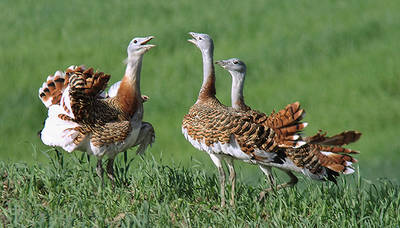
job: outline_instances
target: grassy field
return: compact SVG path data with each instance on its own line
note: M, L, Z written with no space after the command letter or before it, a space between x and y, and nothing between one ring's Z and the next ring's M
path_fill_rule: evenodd
M241 183L237 185L236 207L221 208L217 205L219 200L218 177L208 175L200 168L190 168L165 166L154 160L137 158L141 161L137 167L126 168L129 162L117 161L119 173L119 184L113 191L108 181L103 185L83 155L56 158L54 150L51 166L36 165L32 167L20 164L8 164L0 162L0 179L2 183L0 199L0 222L13 227L102 227L106 226L139 227L263 227L267 226L280 227L396 227L400 222L400 187L388 181L382 181L372 184L358 177L339 181L338 187L331 183L316 184L306 179L303 189L288 189L267 195L266 201L258 202L258 193L267 186L263 185L252 187ZM92 160L92 166L96 162Z
M268 113L295 101L300 101L307 112L306 121L310 123L305 133L311 134L322 128L332 134L348 129L356 129L363 133L362 139L350 147L362 152L357 158L361 177L383 191L388 182L381 182L382 177L399 184L400 150L399 130L400 121L400 2L395 0L299 1L256 0L252 1L203 1L191 2L182 0L172 1L57 1L34 0L20 1L2 0L0 4L2 11L0 15L0 73L2 81L0 87L0 158L7 169L27 163L27 168L17 169L44 179L49 172L47 155L53 150L42 144L37 135L47 114L37 95L38 89L48 75L72 65L84 64L112 75L112 83L123 77L127 46L132 37L152 35L157 36L152 43L159 45L145 56L142 72L142 92L152 98L145 105L145 120L151 122L156 130L156 142L144 159L149 160L153 155L157 161L162 158L160 166L167 165L181 171L195 167L195 173L204 169L208 176L203 180L216 181L210 178L216 171L207 155L194 149L181 134L181 119L196 99L200 87L202 76L201 56L199 50L187 42L189 31L209 33L215 40L215 60L238 57L247 62L248 70L244 94L248 104L254 108ZM299 188L306 188L308 192L284 192L276 202L284 203L285 196L302 197L310 192L309 200L322 195L321 191L335 191L333 201L338 200L339 193L350 191L349 199L362 190L366 195L371 187L359 188L341 187L336 190L329 188L310 189L311 182L307 182ZM239 181L245 193L264 184L262 173L255 167L239 165ZM217 80L217 97L225 104L229 104L231 78L221 68L216 68ZM328 208L321 221L328 221L332 208ZM291 206L309 201L291 199ZM65 167L65 171L72 175L76 167ZM135 167L142 164L138 157L133 163ZM144 213L148 208L144 205L137 208ZM196 210L198 204L191 207L179 210ZM278 215L283 220L285 211L280 211ZM351 177L345 180L350 183L355 182ZM69 189L79 195L79 189ZM99 194L113 194L99 190ZM124 197L123 193L111 197ZM26 193L31 192L29 185Z

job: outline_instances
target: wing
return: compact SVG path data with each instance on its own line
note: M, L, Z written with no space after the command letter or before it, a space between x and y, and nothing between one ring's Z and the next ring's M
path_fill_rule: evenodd
M110 78L110 75L107 75L102 72L94 72L92 67L86 70L77 69L65 72L70 75L69 89L68 93L70 108L74 116L75 121L95 124L96 123L101 122L105 123L114 121L118 119L119 111L109 105L108 100L103 99L104 89L105 89Z
M132 130L132 129L131 125L129 121L119 121L117 122L113 122L104 124L104 125L92 127L92 132L91 143L96 147L101 147L115 143L122 142L127 139L128 136Z
M305 113L304 109L301 109L299 101L286 106L285 109L281 110L277 113L273 112L268 116L265 122L266 126L272 128L276 133L275 137L275 141L282 147L288 147L286 148L295 147L300 147L306 143L302 141L299 133L307 126L307 123L301 122L302 118L304 117Z
M216 108L195 104L191 109L188 114L184 116L182 127L183 132L192 145L201 150L213 150L217 153L221 152L240 159L246 159L241 153L247 154L247 159L271 159L276 155L270 153L275 153L279 147L274 140L274 132L269 128L264 127L263 124L255 123L251 117L230 110L229 108L221 107Z
M250 109L249 107L240 111L240 115L249 117L251 121L255 123L264 125L264 127L272 129L275 133L274 140L279 146L284 148L299 147L305 144L305 143L300 136L301 131L307 126L307 123L300 122L304 116L305 112L303 108L302 110L299 102L295 102L295 103L287 105L285 108L276 113L274 111L268 116L264 113L254 110Z

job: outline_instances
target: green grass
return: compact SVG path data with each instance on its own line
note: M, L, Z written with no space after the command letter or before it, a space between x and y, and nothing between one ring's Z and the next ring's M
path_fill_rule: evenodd
M373 189L379 192L397 191L397 185L390 187L390 182L381 182L378 178L386 178L396 184L400 182L400 142L398 138L400 125L400 2L395 0L283 1L276 0L234 1L147 1L60 1L36 0L18 1L4 0L0 2L0 32L0 78L0 158L5 169L10 170L10 178L21 178L25 175L49 181L56 186L63 186L77 196L84 195L90 189L113 202L122 197L131 197L130 189L151 189L145 180L145 174L133 173L132 179L142 178L143 182L131 182L128 188L118 188L116 193L98 187L91 168L87 166L66 166L60 171L69 177L64 180L58 179L55 170L47 165L48 158L44 155L50 148L42 144L37 135L47 114L37 95L38 89L48 75L72 65L85 64L112 75L112 82L119 81L124 72L127 45L134 36L156 35L153 43L159 45L144 56L141 91L152 98L145 105L145 120L152 123L156 131L156 143L148 152L158 160L162 159L155 171L166 165L179 175L200 176L204 181L215 182L216 171L207 154L195 150L181 135L181 119L196 99L200 87L202 75L200 51L187 41L189 31L209 33L215 40L215 60L238 57L246 62L248 70L244 94L247 102L251 107L267 113L299 100L307 112L306 121L310 123L305 133L312 134L321 129L333 134L349 129L360 130L364 136L350 148L358 150L359 170L365 180L372 183L354 187L352 177L346 179L346 183L333 188L329 185L319 185L318 189L311 188L316 182L307 182L297 190L278 193L274 206L257 204L254 199L264 178L258 167L238 164L242 209L220 212L209 209L218 202L217 185L209 185L213 192L208 201L179 205L194 199L188 196L165 202L174 202L179 215L176 220L182 222L205 204L203 217L191 221L196 224L211 218L218 225L226 215L229 221L246 221L261 222L262 210L266 210L268 221L315 224L317 220L329 224L330 219L340 215L349 219L335 221L354 224L350 204L359 194L368 202L374 202ZM71 211L83 208L80 213L89 214L82 223L89 224L90 219L96 218L97 224L107 223L120 213L128 212L125 221L146 221L148 208L155 215L154 201L140 201L134 205L106 205L70 200L66 202L49 201L55 210L39 209L39 199L32 197L35 203L32 207L21 202L7 209L12 214L18 213L33 223L50 222L46 218L55 218L51 222L63 221L68 223L73 221L61 216L69 216ZM228 73L217 67L217 96L225 105L230 103L230 79ZM371 209L365 220L377 225L383 224L386 210L391 205L389 201L376 211ZM321 203L314 206L320 210L314 213L313 206L300 213L297 208L301 204L307 204L325 196L327 191L333 205ZM30 197L35 193L33 185L27 185L18 198ZM46 187L48 196L58 196L61 190ZM143 161L137 157L132 164L135 168L142 166ZM342 202L341 193L346 194L348 201ZM19 218L8 218L10 222L16 221L23 222ZM269 213L277 208L283 213ZM290 213L297 213L304 216L290 216ZM371 217L381 209L379 216ZM54 183L49 180L50 176L56 179ZM357 215L367 216L358 210ZM253 213L245 216L247 209ZM143 190L142 198L149 190ZM90 183L82 183L82 178ZM365 210L373 205L365 205Z
M164 165L149 156L137 159L141 161L138 166L125 168L129 162L117 161L119 183L113 191L108 180L103 187L94 170L95 162L87 163L86 157L79 154L57 158L51 150L51 164L46 166L38 165L28 166L21 163L12 164L0 162L1 197L0 202L0 222L12 227L44 226L71 227L94 226L98 227L109 226L186 227L264 227L268 225L275 227L369 227L394 227L400 223L400 187L384 179L373 185L359 176L339 181L338 185L302 180L306 184L301 188L286 189L275 193L270 193L263 202L258 202L258 193L267 185L250 186L239 182L237 186L236 208L229 207L219 208L218 176L208 176L201 167L194 168L174 167Z

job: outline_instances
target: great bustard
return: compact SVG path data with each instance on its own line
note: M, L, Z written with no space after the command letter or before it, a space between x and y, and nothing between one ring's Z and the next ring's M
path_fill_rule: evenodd
M327 179L335 182L335 178L340 173L349 174L355 172L351 166L356 160L349 155L357 153L356 151L340 147L360 139L361 133L354 131L346 131L334 136L328 137L324 134L318 133L314 136L301 138L308 143L298 148L288 148L283 150L282 157L283 163L277 164L267 162L259 161L260 167L268 177L272 188L266 189L269 191L273 189L273 178L271 174L271 167L278 167L287 173L290 177L290 181L284 184L278 185L276 189L295 185L298 181L297 177L290 171L300 172L314 179L323 180ZM230 58L232 59L217 61L216 63L228 71L232 77L231 102L232 107L236 110L245 112L245 115L249 114L253 115L256 113L260 115L266 115L252 109L244 103L243 89L246 72L246 67L245 63L237 58ZM271 114L272 117L280 112ZM268 126L268 121L266 121L266 126Z
M111 76L100 72L94 72L92 68L87 69L83 66L71 66L64 72L59 71L48 77L39 90L39 97L48 109L48 117L40 134L43 143L50 146L58 146L69 152L76 150L84 151L97 157L98 161L96 171L103 181L102 157L108 156L107 173L114 187L115 182L113 166L114 159L117 154L130 148L139 145L136 153L142 153L154 142L155 136L153 126L149 123L142 121L143 115L143 103L148 97L142 97L140 89L140 78L143 56L146 52L155 46L147 43L154 37L150 37L134 38L130 43L127 49L128 56L125 74L121 81L110 87L108 96L104 91Z
M286 116L282 115L277 116L274 120L281 123L274 124L281 126L281 131L275 131L260 124L257 116L245 116L241 113L229 107L222 105L215 96L216 92L215 85L215 77L213 61L213 40L206 34L190 33L193 39L188 40L199 48L202 54L203 64L203 82L196 102L190 109L188 113L184 116L182 126L182 132L187 140L197 149L207 152L218 169L220 178L221 196L221 206L225 206L225 174L222 165L222 160L225 160L229 169L232 186L231 199L230 204L234 206L234 197L235 175L233 163L233 159L238 159L247 162L254 163L259 160L270 162L277 160L280 161L281 157L274 151L281 147L301 146L304 142L297 141L300 137L295 133L306 125L297 121L301 114L301 110ZM286 125L290 122L290 126Z

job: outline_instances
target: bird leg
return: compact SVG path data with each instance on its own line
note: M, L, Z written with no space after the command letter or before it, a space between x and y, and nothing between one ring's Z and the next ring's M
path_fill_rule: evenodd
M222 166L218 167L217 167L219 172L220 180L220 185L221 191L220 189L221 199L221 207L224 207L225 205L225 182L226 176L225 178L225 173Z
M278 185L277 187L276 185L276 190L278 190L282 188L291 187L292 187L296 184L298 183L298 178L290 171L285 171L289 176L290 177L290 181L286 183Z
M231 183L231 195L230 204L233 208L235 204L234 200L235 196L235 189L236 175L234 167L233 160L231 159L226 159L226 162L228 166L230 175L229 174L229 179Z
M259 165L260 168L264 173L267 177L269 181L271 188L266 189L260 192L259 199L260 201L264 199L266 193L272 190L274 190L273 185L274 187L274 179L272 175L271 168L272 167L267 166L263 166Z
M260 193L260 200L262 200L267 192L276 191L280 189L288 187L292 187L296 184L298 183L298 178L290 171L286 170L284 171L290 178L289 182L275 186L273 182L273 178L270 171L271 169L269 166L269 174L265 172L267 175L267 176L269 179L271 186L270 188L266 189ZM260 167L264 172L264 169Z
M104 184L104 177L103 179L104 170L102 166L102 160L100 157L97 162L96 171L97 175L101 178L102 184Z
M114 170L113 166L114 158L110 158L108 159L107 168L107 174L112 183L112 187L114 190L115 186L115 181Z
M285 173L289 175L290 179L290 181L286 183L282 184L280 184L276 186L271 185L271 188L266 189L265 191L272 191L277 190L288 187L293 187L296 183L297 185L298 179L292 172L288 171L285 170Z
M215 165L216 165L219 172L220 186L221 203L221 207L224 207L225 205L225 180L226 178L225 173L221 162L221 158L214 154L210 154L210 156Z

